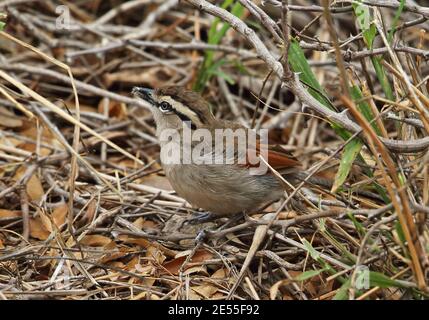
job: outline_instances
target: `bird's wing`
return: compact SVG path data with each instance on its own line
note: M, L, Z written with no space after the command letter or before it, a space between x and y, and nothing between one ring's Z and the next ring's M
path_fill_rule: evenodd
M261 161L258 157L262 156L266 160L271 167L277 170L287 169L299 167L301 164L291 153L286 151L280 145L267 144L261 141L260 136L257 135L253 142L248 133L246 142L247 146L246 159L245 164L238 162L241 166L252 167L258 167ZM239 129L250 130L240 124L223 120L218 122L218 127L223 128L227 127L233 130ZM236 161L237 161L239 145L238 141L234 138L235 152Z
M259 157L263 157L266 162L274 169L279 170L294 168L298 167L302 164L289 152L288 152L278 145L268 144L264 143L257 139L256 144L248 143L247 148L247 156L246 167L255 167L259 166L261 161Z

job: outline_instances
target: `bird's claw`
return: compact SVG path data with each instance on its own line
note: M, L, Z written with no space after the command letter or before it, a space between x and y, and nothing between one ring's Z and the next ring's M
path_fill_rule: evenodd
M186 220L185 224L190 224L194 225L196 224L200 224L212 221L218 218L216 216L209 212L202 212L204 213L199 213L194 215Z

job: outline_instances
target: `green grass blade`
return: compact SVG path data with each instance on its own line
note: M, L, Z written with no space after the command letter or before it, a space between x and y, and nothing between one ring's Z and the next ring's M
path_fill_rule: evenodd
M363 35L367 48L371 50L373 48L373 44L377 31L375 25L372 23L370 23L371 17L370 12L368 6L362 4L362 0L357 0L352 4L359 26L362 31ZM376 72L377 77L387 98L393 101L394 97L392 88L385 71L381 63L382 58L376 57L371 57L372 64ZM403 11L398 9L397 13Z
M405 0L401 0L400 3L400 4L395 14L394 19L393 19L391 28L388 35L388 42L391 43L392 43L394 33L396 32L396 28L400 17L403 11L405 4L406 1Z
M205 86L210 80L213 75L219 74L226 75L223 73L219 70L214 70L214 67L220 68L221 64L217 64L214 58L215 52L211 50L207 50L201 67L198 73L197 79L193 87L194 91L201 92ZM219 25L221 21L219 18L215 18L212 23L209 30L208 35L208 43L215 45L219 44L231 26L227 23L223 23L219 29ZM221 8L226 9L232 5L231 12L232 14L238 17L242 16L244 12L244 7L239 3L232 0L225 0L222 4ZM228 79L230 83L230 76Z
M300 274L293 279L296 281L304 281L320 274L328 270L325 268L321 269L313 270L306 271Z
M343 283L343 284L337 292L335 296L334 295L333 300L347 300L348 298L348 290L350 289L351 285L351 279L348 279L347 281Z
M317 80L312 70L309 65L304 53L296 39L291 39L288 57L292 70L300 75L300 80L309 86L309 93L323 105L330 109L334 109L325 92L320 84ZM349 139L352 135L336 123L331 123L331 126L338 135L345 141ZM383 199L388 203L389 199L384 189L380 186L374 183L374 187ZM371 178L373 175L370 169L364 168L364 173ZM358 158L359 162L366 163L363 158L359 153ZM359 138L355 138L356 140L360 140ZM342 176L347 172L343 172ZM350 154L345 156L350 157Z
M394 98L393 91L384 68L380 62L384 59L377 57L371 57L371 60L375 70L376 74L384 93L389 100L393 101L395 100Z
M373 287L379 287L383 288L394 287L403 287L405 286L398 281L391 279L382 273L371 271L369 274L370 286Z
M366 232L366 230L364 226L358 221L354 215L349 212L347 212L347 215L350 220L351 220L357 231L360 237L362 238L365 236Z
M306 84L309 88L309 93L316 99L325 106L330 109L334 109L325 92L320 84L317 80L313 72L310 67L302 49L296 39L291 39L288 58L293 71L299 74L301 81Z
M354 139L348 143L345 147L342 153L339 167L337 172L335 176L334 182L331 191L334 193L338 191L340 187L344 184L349 174L353 164L357 156L360 152L363 145L362 141L358 139Z

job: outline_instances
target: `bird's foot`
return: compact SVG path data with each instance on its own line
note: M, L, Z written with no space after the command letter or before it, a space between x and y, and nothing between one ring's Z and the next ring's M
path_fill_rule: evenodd
M194 225L196 224L200 224L213 221L219 218L219 216L217 216L209 212L203 212L201 213L193 214L193 216L187 219L186 218L185 224L190 224Z
M199 231L195 239L195 242L197 245L202 243L206 241L204 240L207 240L209 230L203 229L200 231Z

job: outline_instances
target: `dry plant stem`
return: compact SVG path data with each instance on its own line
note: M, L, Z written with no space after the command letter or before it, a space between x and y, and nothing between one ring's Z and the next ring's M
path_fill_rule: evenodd
M425 127L427 133L429 133L429 111L423 106L421 101L417 96L413 86L410 81L405 71L404 71L398 58L391 49L387 39L382 29L379 21L381 20L380 13L376 11L378 19L375 24L380 35L382 39L395 66L401 76L401 79L405 85L408 94L410 99L419 111L421 116L421 119Z
M282 54L283 78L282 80L286 82L291 78L293 77L293 75L289 65L289 56L290 38L289 40L290 35L290 31L288 23L288 16L289 12L288 7L289 1L287 0L282 0L281 13L281 18L283 37L283 41L284 51Z
M338 39L337 32L335 31L333 19L331 14L329 10L329 6L330 0L322 0L323 5L324 9L324 14L327 24L331 39L333 39L333 43L335 51L336 63L340 72L341 84L343 94L350 98L349 82L342 55L341 54L340 45Z
M329 175L338 165L338 152L345 144L329 127L336 119L350 124L349 133L365 142L363 155L373 157L359 123L350 113L330 113L311 98L311 88L299 81L299 75L284 76L287 65L284 58L286 26L299 38L301 49L322 52L323 59L308 60L311 67L324 74L325 79L318 79L335 98L341 90L341 80L335 59L334 38L328 39L323 6L312 5L309 0L277 1L278 7L268 7L261 1L239 0L262 30L249 24L270 54L283 68L277 73L262 59L256 46L240 33L230 29L219 45L201 43L201 36L210 29L214 17L188 6L186 1L164 13L159 8L169 0L96 1L90 5L83 1L60 0L62 4L69 5L73 16L68 31L56 28L55 1L18 1L12 12L20 15L9 29L18 38L37 46L37 50L65 59L73 72L81 103L80 122L145 162L145 166L138 165L87 132L82 131L80 149L73 149L73 131L76 126L0 78L0 102L6 111L0 111L0 176L0 195L0 208L12 211L0 212L2 262L17 264L16 273L0 276L0 289L6 297L84 299L170 299L191 298L207 285L218 288L214 296L204 291L204 298L226 298L241 268L246 271L233 299L268 299L278 286L277 278L293 299L330 299L339 291L329 286L341 277L351 278L357 264L400 281L401 289L373 288L355 299L370 298L395 299L413 292L413 297L426 295L416 287L408 245L396 239L395 228L399 221L392 202L386 205L382 198L366 188L375 183L384 188L387 180L402 205L382 158L374 166L355 161L349 183L335 195L329 192L331 184L318 185L314 176L306 187L294 192L294 200L301 203L279 211L287 217L274 221L246 216L245 221L223 218L217 220L217 229L209 231L201 251L217 256L194 262L200 250L192 255L194 229L181 228L176 232L169 231L174 218L183 219L194 210L170 190L159 166L153 163L159 151L151 124L152 118L144 104L127 96L130 85L158 87L166 84L189 85L206 49L216 51L228 62L221 67L239 86L231 86L221 80L208 90L218 118L250 123L256 102L249 94L260 91L264 77L270 73L258 103L264 104L255 114L255 122L263 116L263 126L276 126L273 139L293 137L293 145L283 147L303 160L303 167L318 170L318 164L324 161L323 172ZM395 31L397 41L387 48L381 38L375 50L362 50L362 33L350 36L355 30L352 2L336 0L329 8L338 38L338 45L350 82L361 85L364 98L354 103L368 102L378 124L386 129L381 135L390 150L397 150L395 139L401 139L398 152L422 150L420 154L392 156L400 179L406 178L400 189L406 192L422 247L427 245L428 181L427 169L429 157L423 114L411 100L403 77L388 50L397 56L417 97L425 109L429 107L426 87L429 55L423 35L417 29L429 31L426 18L404 9ZM13 43L1 53L0 70L50 100L63 96L64 105L55 104L76 119L72 96L71 79L64 70L43 59L36 51L24 50ZM29 243L22 236L24 219L17 213L25 206L21 188L32 186L15 178L34 166L44 194L39 202L28 202L29 216L36 222L50 222L54 230L46 240L36 239L31 218ZM376 79L375 71L360 61L382 54L391 60L383 65L393 82L398 102L379 97L383 90L377 82L367 93L361 79ZM311 280L296 282L293 270L304 272L320 267L301 241L310 236L314 248L335 271L318 275L320 284ZM57 229L50 218L58 207L72 199L74 207L73 229L71 234L61 210L61 227ZM75 155L79 164L74 193L70 191L71 155ZM283 130L292 110L299 114L290 133ZM150 26L145 30L131 26L139 18L136 10L145 11L141 22ZM315 120L297 137L306 116L320 119L318 126ZM288 11L290 17L309 18L308 22L282 20L281 13ZM368 251L370 239L380 239L379 252ZM139 265L154 276L133 277ZM42 125L27 120L24 114L28 108ZM233 60L238 58L249 73L241 74ZM146 35L140 40L122 40L143 31ZM182 282L176 272L185 258L185 262ZM226 278L211 277L220 268L226 272ZM325 221L328 233L315 232L321 227L319 220ZM374 178L368 178L361 169L373 170ZM151 253L164 255L165 261L152 258ZM365 232L357 229L350 216L357 220ZM339 99L333 99L334 106L346 107ZM223 0L205 0L219 7ZM19 274L24 275L19 283L10 279ZM47 275L46 279L34 278L39 272ZM316 29L323 22L323 37ZM394 10L382 10L390 16L395 14ZM307 176L307 172L296 178L298 182ZM72 274L65 282L65 270ZM247 269L249 260L256 268ZM28 266L37 273L26 273ZM258 232L267 227L266 236ZM179 73L165 64L181 69ZM220 107L226 101L229 108ZM120 273L125 267L130 273ZM383 112L376 109L383 104ZM377 168L384 168L385 176ZM293 105L284 106L293 99ZM236 18L241 23L248 20Z
M23 231L22 236L25 241L28 241L30 233L29 209L29 201L25 185L20 185L19 188L20 200L21 204L21 208L23 224Z
M364 251L365 251L366 245L367 242L372 235L379 227L387 224L397 219L397 216L398 215L394 214L390 216L379 221L372 226L365 235L361 242L355 265L360 267L360 263L362 259ZM350 294L349 298L353 301L355 292L354 293L355 284L357 273L357 269L356 267L351 277Z
M275 59L261 40L252 29L247 26L244 22L227 11L212 4L204 0L185 0L201 10L218 17L229 24L247 40L250 42L255 49L260 59L262 59L279 78L284 80L283 73L283 65ZM361 128L354 122L348 118L346 114L342 113L337 113L329 109L324 106L312 96L307 91L300 82L298 74L294 74L293 77L287 79L284 83L300 100L304 104L327 119L340 125L345 129L353 133L360 132ZM408 141L379 138L392 152L407 153L419 152L429 148L429 136L424 138Z
M252 243L249 249L245 259L240 270L239 276L233 286L230 290L226 299L228 300L232 298L236 290L241 283L241 282L244 277L246 272L258 249L266 235L270 225L259 225L255 230L254 237L253 235ZM276 214L267 214L262 218L268 220L276 218Z
M356 137L354 135L345 143L334 153L330 156L326 158L314 168L308 174L296 188L292 188L293 190L282 204L274 214L268 214L264 217L268 222L267 226L259 226L256 230L253 238L252 243L245 260L240 271L239 277L231 289L228 295L229 300L234 294L244 276L246 271L250 264L257 250L260 245L273 224L276 222L280 213L285 207L289 202L298 192L304 185L318 170L341 150L350 141ZM265 164L272 172L273 174L277 176L286 187L291 187L290 184L276 171L267 163L265 159L261 157L261 159Z
M261 101L261 97L266 84L272 73L272 70L270 70L264 79L260 90L258 95L254 111L253 110L253 114L250 128L254 128L257 115Z
M249 11L256 19L261 21L261 22L274 38L274 40L278 43L282 43L283 41L282 37L280 36L281 32L281 31L274 20L270 17L269 17L267 13L258 7L258 5L248 0L239 0L239 1L243 6L249 10Z
M26 115L29 119L33 119L34 117L34 115L29 111L20 103L13 97L1 86L0 87L0 93L1 93L11 102L12 102L15 107Z
M96 181L101 181L113 191L119 194L115 187L108 181L103 178L98 172L98 171L94 169L90 163L89 163L74 150L68 143L56 126L52 124L50 120L46 116L46 115L37 108L34 108L34 112L38 115L47 126L57 137L59 142L72 154L76 154L77 158L82 164L85 168L86 167L92 176ZM40 159L40 162L46 162L51 158L49 157ZM75 200L77 195L74 195ZM61 155L60 158L64 158Z
M15 42L24 47L30 50L35 52L44 59L49 62L51 62L58 66L67 71L70 81L72 87L75 105L76 117L76 121L79 122L80 120L80 109L78 96L76 87L72 72L69 66L53 58L48 56L37 49L17 39L6 33L0 31L0 35L10 40ZM70 192L68 216L70 233L72 234L73 208L73 198L75 187L75 182L77 175L78 170L77 155L79 147L80 132L80 128L76 123L74 128L73 143L73 148L75 152L72 153L71 160L71 171L69 181ZM11 8L9 10L14 13L15 17L20 15L17 11ZM48 41L49 45L55 45ZM46 39L45 35L42 39ZM29 27L33 27L30 24Z
M11 186L12 187L7 188L0 192L0 199L12 192L20 188L21 185L26 185L28 181L38 167L38 166L34 164L30 164L32 165L29 165L25 172L20 179Z
M132 0L134 1L129 1L125 2L118 6L113 8L100 17L91 24L94 25L101 25L106 23L113 19L120 14L122 14L130 10L135 9L141 6L143 6L149 3L153 2L153 0Z
M76 88L80 91L88 92L97 96L109 98L113 100L137 106L148 109L151 107L147 103L141 100L136 99L117 94L83 82L75 79ZM30 72L28 73L35 74L44 75L60 81L64 83L69 84L70 82L70 78L58 72L44 68L23 64L10 64L0 63L0 69L11 71Z
M401 3L397 2L388 0L362 0L362 3L368 5L376 7L384 7L394 9L398 9ZM404 10L410 12L423 15L429 17L429 8L423 7L416 4L410 4L406 2L404 6ZM315 5L303 6L290 5L289 8L291 10L306 11L319 12L323 12L324 8L320 6ZM332 7L328 10L333 13L341 13L350 11L354 11L352 6L341 7L342 3L351 3L351 0L342 0L335 3L339 5L339 7ZM266 2L277 6L281 6L281 0L265 0Z
M257 58L256 54L250 51L243 49L235 48L231 46L221 45L213 45L195 41L188 43L174 43L155 41L131 40L127 41L115 41L103 46L72 52L66 53L66 56L71 59L82 55L91 54L96 54L119 48L124 47L128 44L131 44L137 47L150 48L155 48L169 50L202 50L200 51L208 50L219 51L231 54L235 54L240 56L245 59Z
M138 164L143 164L141 160L132 155L128 152L118 146L102 136L86 125L78 121L74 118L43 97L38 94L37 93L16 80L4 72L5 71L0 70L0 76L14 85L22 91L29 94L33 98L41 103L66 120L88 132L104 142L111 147L117 150L125 155L131 159L135 160Z
M424 251L421 246L416 228L411 211L409 200L396 171L395 165L388 152L372 128L357 109L353 102L343 95L341 99L364 129L365 134L370 147L380 168L385 184L387 190L391 199L405 236L411 257L413 272L420 289L426 289L425 279L420 261L423 260ZM396 191L392 187L384 167L377 155L380 154L387 168L387 171L395 187ZM398 202L397 193L398 193L401 203Z

